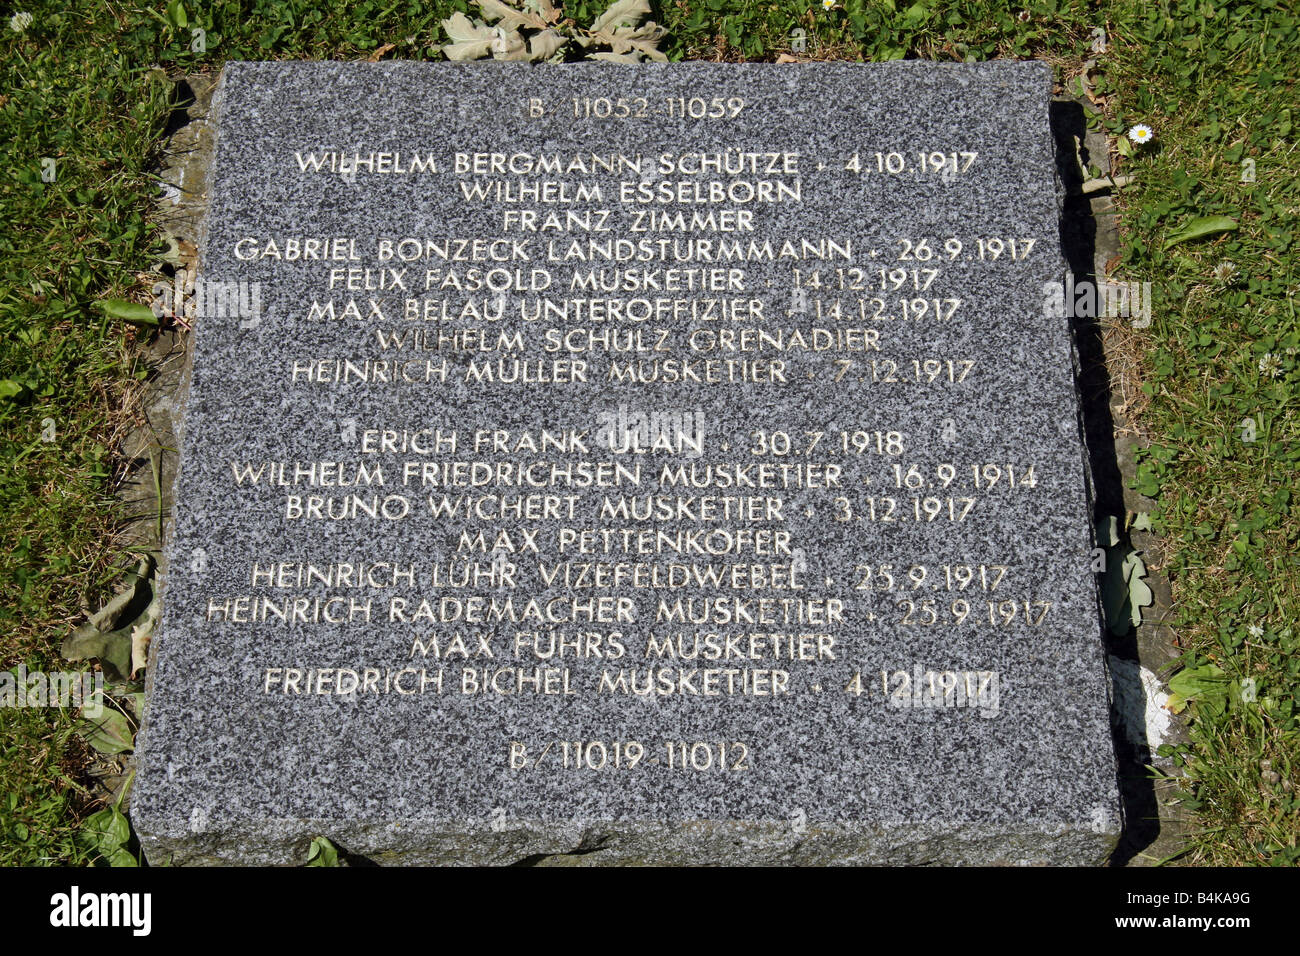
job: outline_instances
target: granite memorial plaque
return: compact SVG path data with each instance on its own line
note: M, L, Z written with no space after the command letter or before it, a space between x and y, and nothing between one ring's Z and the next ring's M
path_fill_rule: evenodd
M1045 64L488 64L229 63L213 105L218 137L196 296L199 313L169 561L132 811L151 862L299 862L316 835L375 862L1072 863L1104 860L1120 827L1071 331L1060 307L1059 191L1048 119L1051 72Z

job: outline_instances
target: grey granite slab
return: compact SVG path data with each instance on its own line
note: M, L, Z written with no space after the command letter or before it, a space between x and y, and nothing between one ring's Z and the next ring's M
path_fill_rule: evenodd
M1073 863L1102 861L1121 829L1069 320L1045 305L1045 289L1064 278L1048 106L1051 72L1045 64L527 65L229 63L214 106L218 135L201 267L206 293L197 330L162 626L155 647L132 815L151 863L299 862L316 834L375 861L502 863L544 857L583 863Z

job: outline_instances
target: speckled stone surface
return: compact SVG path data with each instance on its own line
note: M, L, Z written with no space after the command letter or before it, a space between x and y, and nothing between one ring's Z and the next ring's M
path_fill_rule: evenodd
M198 324L162 627L155 644L132 815L151 863L293 863L317 834L376 862L451 863L1085 863L1102 861L1121 830L1068 319L1044 309L1044 284L1063 279L1048 108L1050 70L1043 64L936 65L804 65L228 64L215 106L218 140L201 268L207 281L258 283L257 306L205 314ZM446 369L446 381L318 381L318 371L394 359L377 335L481 331L404 358ZM612 281L670 283L670 269L721 270L722 291L587 292L570 286L592 268ZM768 466L769 487L659 487L663 469ZM571 483L473 484L503 463L575 466ZM661 156L757 153L750 171L661 173ZM575 313L574 299L684 302L644 321ZM381 502L379 517L307 518L293 508L311 496ZM602 516L601 501L692 498L689 515ZM642 352L547 350L548 334L608 332ZM378 563L368 584L296 582L297 568ZM697 639L732 659L647 659L647 640ZM380 432L455 431L458 445L383 450ZM426 249L459 239L518 240L479 249L500 261L445 261ZM537 182L551 202L472 197L473 188ZM572 381L473 381L500 360ZM647 213L710 216L736 230L673 230ZM377 158L346 176L304 160L331 151ZM709 362L722 382L664 381L674 362ZM262 599L337 620L253 620ZM702 496L745 498L750 514L705 519ZM519 269L521 289L474 291L474 275ZM419 239L414 262L380 261L381 240ZM659 381L609 381L611 362L659 369ZM727 573L726 583L652 585L657 574ZM430 514L442 497L488 502L469 517ZM591 155L641 157L643 171L591 169ZM524 210L557 214L559 230L520 232ZM532 512L498 519L496 495L523 495ZM816 349L813 330L848 331L848 350ZM347 260L289 258L312 237ZM680 201L716 179L730 192L722 203ZM588 652L541 659L553 632ZM511 157L559 157L565 169L531 172ZM531 319L541 299L570 304L568 317ZM689 553L690 543L742 542L727 554ZM480 570L478 585L450 586L468 560ZM292 484L310 462L332 485ZM620 484L582 486L582 474L623 474ZM483 608L485 621L448 620L451 608ZM750 361L748 381L729 381L728 359ZM474 442L479 432L508 431L504 449ZM542 433L580 436L560 450L542 447ZM384 480L353 484L358 461ZM569 560L570 583L540 575ZM590 588L597 563L619 579ZM421 484L426 465L453 485ZM602 195L566 202L581 184ZM311 314L332 299L334 319ZM687 620L665 619L680 600Z

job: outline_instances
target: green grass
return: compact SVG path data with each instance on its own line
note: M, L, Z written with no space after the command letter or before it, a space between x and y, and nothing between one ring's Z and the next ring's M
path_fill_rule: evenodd
M1300 636L1297 632L1300 538L1294 496L1300 463L1298 373L1300 271L1294 231L1300 200L1294 119L1300 119L1293 56L1300 43L1300 20L1294 5L1263 0L1235 3L1177 0L1160 4L1121 3L1113 12L1113 48L1104 65L1114 92L1104 121L1116 135L1138 121L1156 129L1156 148L1138 150L1122 164L1138 183L1122 196L1125 276L1153 282L1155 322L1142 334L1143 424L1153 444L1140 465L1140 480L1160 503L1156 526L1170 541L1177 630L1189 668L1216 666L1225 673L1227 697L1211 694L1192 704L1191 745L1179 754L1192 786L1187 800L1201 827L1189 857L1198 863L1300 863L1300 768L1300 733L1295 696L1300 677ZM1236 232L1162 249L1169 234L1186 220L1205 215L1227 215L1240 223ZM1237 689L1244 678L1255 680L1257 700L1243 702ZM1243 160L1253 161L1255 182L1242 182Z
M155 186L147 173L165 110L165 85L145 80L144 68L128 68L106 40L117 32L101 14L42 5L25 35L0 24L0 144L4 170L0 180L0 368L0 540L0 668L61 669L57 649L63 637L107 591L113 558L104 542L115 520L111 507L112 434L135 366L128 333L90 306L100 296L133 291L146 259L148 198ZM59 709L0 710L0 863L82 862L86 855L72 841L78 821L89 809L88 793L79 781L80 747L69 745L73 717ZM53 181L42 180L43 160L52 161Z
M1296 163L1294 53L1300 42L1294 6L1283 0L1125 0L1102 4L1068 0L847 0L830 12L813 3L664 0L655 18L670 30L662 46L672 58L775 59L804 30L808 57L878 60L912 56L957 60L1036 56L1057 64L1067 81L1087 56L1091 26L1106 25L1111 49L1097 56L1098 121L1118 136L1136 121L1153 126L1157 142L1120 161L1137 182L1121 194L1124 240L1121 277L1153 281L1154 324L1138 334L1136 360L1147 399L1140 421L1153 443L1141 466L1141 485L1158 500L1157 526L1168 538L1179 636L1191 669L1213 664L1231 681L1254 678L1258 698L1208 695L1190 704L1192 743L1179 752L1199 830L1186 861L1228 863L1300 863L1295 688L1300 679L1297 627L1298 531L1292 494L1297 466L1297 270L1293 231L1300 200ZM162 247L145 220L158 189L152 172L172 93L161 75L216 70L225 59L360 58L391 42L388 58L436 59L440 20L467 3L270 1L187 3L184 28L174 6L74 1L27 3L33 22L22 35L0 23L0 278L0 541L0 666L57 667L59 643L109 591L120 558L105 543L117 519L111 501L115 437L139 366L133 331L93 307L100 298L143 298L151 265ZM90 810L67 713L0 710L0 864L87 861L73 834ZM1241 224L1236 232L1161 249L1169 233L1194 216L1229 215ZM586 23L606 4L577 0L565 12ZM1236 265L1236 279L1215 280L1212 271L1226 259ZM1255 160L1256 182L1240 182L1241 160ZM54 159L55 181L41 181L44 158ZM1255 421L1256 441L1241 441L1244 420ZM192 51L195 27L204 30L205 51Z

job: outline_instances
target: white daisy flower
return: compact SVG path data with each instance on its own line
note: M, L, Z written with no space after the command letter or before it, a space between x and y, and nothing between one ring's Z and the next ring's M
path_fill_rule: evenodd
M1144 124L1138 124L1130 128L1127 135L1132 142L1138 145L1143 145L1149 142L1154 138L1152 129L1148 126Z
M825 11L829 11L833 9L836 5L836 0L822 0L822 6Z

